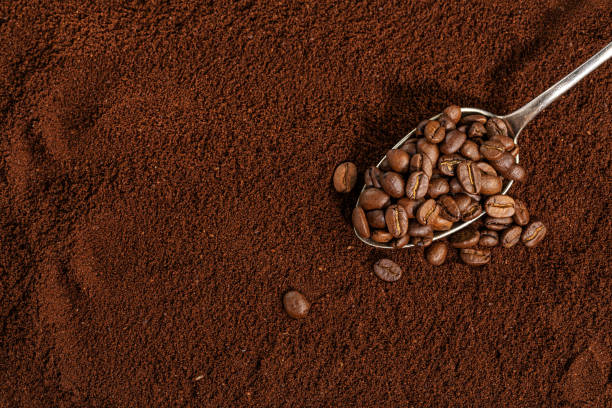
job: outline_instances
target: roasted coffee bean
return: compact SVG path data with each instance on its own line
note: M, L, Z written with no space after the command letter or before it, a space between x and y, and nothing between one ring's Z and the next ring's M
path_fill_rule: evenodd
M407 234L393 241L392 245L394 249L400 249L409 244L411 239L410 235Z
M370 238L370 230L368 222L366 215L364 211L361 207L357 207L353 209L352 216L352 223L355 229L359 236L363 238Z
M493 160L489 163L502 175L505 175L515 163L515 159L510 153L506 152L497 160Z
M339 165L335 170L333 177L333 184L336 191L343 193L347 193L351 191L354 187L356 183L357 179L357 168L354 163L348 162L344 162Z
M514 201L511 196L503 195L495 195L487 199L485 203L485 210L489 216L497 218L509 217L513 216L515 212L514 205Z
M513 217L514 222L518 225L523 226L528 225L530 218L529 213L526 204L521 200L515 198L515 213Z
M430 246L433 242L433 231L431 237L411 237L411 244L418 247L426 247Z
M457 165L457 178L462 186L466 193L473 194L479 194L481 187L481 172L479 168L474 162L470 161L466 161Z
M439 149L437 144L428 143L426 139L419 139L417 142L417 153L422 153L426 155L430 158L431 163L437 163L439 156Z
M450 179L449 184L450 192L453 194L459 194L464 193L463 187L462 187L460 183L456 177L454 177Z
M491 259L491 254L489 249L482 249L466 248L460 250L460 257L463 261L465 263L471 266L481 266L489 263Z
M443 195L438 199L439 215L447 220L451 222L456 222L460 220L461 216L461 211L457 203L454 198L448 195Z
M423 136L424 134L424 129L426 125L431 121L426 119L425 119L418 124L416 130L416 136Z
M405 192L405 182L403 177L399 173L393 172L387 172L382 175L380 182L384 191L392 197L396 198L400 198L404 196Z
M466 209L462 214L462 221L469 221L476 218L480 216L483 212L481 205L477 202L472 200Z
M438 178L431 179L429 183L428 192L427 194L432 198L436 198L444 194L448 193L450 189L449 184L446 179L440 177L436 177Z
M366 211L377 209L381 209L387 207L390 203L390 196L382 190L372 187L371 187L364 190L360 195L359 201L359 205Z
M422 199L416 200L412 200L407 198L403 198L399 200L398 201L398 205L400 205L404 207L407 213L408 218L414 218L416 215L417 208L419 207L424 200Z
M486 217L484 221L484 226L490 230L499 231L503 230L512 225L513 221L512 217L494 218L496 217Z
M455 124L458 123L461 118L461 109L459 106L455 105L451 105L449 106L443 110L443 113L449 117Z
M410 172L418 171L422 171L430 178L432 174L432 164L428 156L421 153L417 153L411 157L410 166Z
M389 159L386 157L384 157L380 164L379 163L378 167L381 171L382 172L387 171L391 171L392 169L389 163Z
M382 280L388 282L394 282L400 279L402 275L402 271L401 267L391 260L384 258L376 262L373 267L375 275Z
M385 214L385 218L388 231L392 234L394 238L398 238L402 236L406 235L408 228L408 217L405 209L400 205L392 205L387 208Z
M506 248L510 248L517 244L521 238L522 230L521 226L514 226L507 229L501 234L501 242L502 246Z
M366 213L366 217L369 224L372 228L378 229L382 229L386 228L386 224L384 211L382 210L374 210Z
M445 128L441 126L439 122L434 120L428 122L424 129L424 135L427 141L433 144L439 143L443 140L446 134Z
M368 187L373 187L380 188L382 187L380 182L383 172L375 166L371 166L366 170L365 175L365 185Z
M395 171L399 173L404 173L408 171L409 167L410 159L410 155L406 152L402 150L396 149L392 149L387 152L386 156L390 167Z
M519 153L519 147L518 145L514 147L510 152L510 153L516 160L516 157Z
M466 140L461 147L460 152L463 156L475 162L479 161L481 158L481 154L480 154L478 145L474 141Z
M446 231L451 229L453 224L453 222L447 219L442 217L438 214L430 223L433 230L436 231Z
M408 234L413 237L427 237L431 235L433 238L433 230L430 226L421 224L415 220L410 220L409 225Z
M488 140L484 141L480 147L480 152L483 157L490 161L499 159L505 151L504 146L499 141L495 140Z
M461 215L465 212L469 205L471 204L472 200L469 196L464 193L460 193L454 196L454 200L457 205Z
M431 221L437 217L439 212L439 209L435 200L429 199L424 202L418 209L416 214L416 218L418 222L424 225L428 225L430 221Z
M437 168L439 169L440 173L446 176L454 176L456 172L456 167L463 162L467 160L461 156L457 154L452 154L450 155L444 155L440 157L437 163Z
M465 141L467 137L465 133L459 132L456 128L447 133L444 140L440 145L439 149L442 154L451 154L459 151Z
M545 226L542 222L537 221L530 224L530 225L525 228L521 238L524 245L530 248L535 247L538 243L542 241L547 232L547 228Z
M308 315L311 305L304 295L297 291L291 290L283 295L283 302L284 308L287 314L291 317L296 319L300 319L304 318Z
M477 165L480 169L483 174L494 176L497 176L497 173L495 169L489 164L485 162L478 162Z
M502 182L502 178L498 176L493 176L485 174L481 174L481 188L480 192L484 195L492 195L500 193L502 189L503 184Z
M393 235L389 232L385 230L374 230L371 234L371 239L376 242L381 243L386 243L392 240L393 239Z
M470 127L467 134L469 138L482 138L486 133L486 129L484 125L482 123L478 122L473 122Z
M508 130L506 124L502 119L498 118L489 118L485 124L485 127L487 131L489 138L492 138L500 135L504 136L508 136Z
M455 248L470 248L475 246L478 244L480 237L480 232L470 225L470 226L456 232L450 236L450 244Z
M496 231L488 230L483 230L485 231L481 231L480 235L479 246L486 247L494 247L498 245L499 241L498 234Z
M416 153L416 142L415 140L411 140L404 143L400 148L400 150L404 151L412 155Z
M486 123L487 119L488 118L483 115L479 114L471 114L465 116L461 118L461 122L464 123L468 124L473 123L479 123L484 125Z
M434 243L426 249L425 254L426 260L432 265L437 266L441 265L445 262L448 251L448 246L443 242L439 241Z
M514 140L511 137L507 136L499 135L489 139L492 140L499 141L504 147L505 150L509 152L513 150L515 146Z
M456 123L447 115L443 113L438 119L438 121L442 127L448 131L454 129L456 125Z
M517 164L514 164L505 175L508 179L513 180L519 182L523 182L526 180L527 176L525 169L521 165Z
M426 194L428 189L429 183L429 177L421 171L411 173L406 184L406 196L410 199L416 200L423 198Z

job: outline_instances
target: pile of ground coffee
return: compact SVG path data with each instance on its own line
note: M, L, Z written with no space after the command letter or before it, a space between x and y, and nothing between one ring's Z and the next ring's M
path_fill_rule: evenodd
M361 173L423 117L440 112L448 101L503 113L519 107L604 46L612 36L612 15L607 1L492 1L420 2L399 6L374 1L292 2L242 1L225 3L110 1L98 2L14 0L0 6L0 407L222 406L552 406L584 401L604 407L611 399L609 350L612 346L612 280L609 267L610 217L610 64L602 67L537 118L521 135L521 162L529 171L529 183L511 189L512 196L528 201L550 232L533 251L519 246L478 270L452 260L434 268L417 251L399 251L391 257L405 269L402 278L392 285L373 278L372 264L390 252L365 248L353 234L349 218L358 193L339 196L331 187L330 175L339 161L353 159ZM283 311L283 295L294 288L312 303L306 319L292 319Z

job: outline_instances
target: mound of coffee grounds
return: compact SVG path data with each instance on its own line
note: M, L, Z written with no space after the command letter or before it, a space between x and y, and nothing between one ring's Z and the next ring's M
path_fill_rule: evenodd
M518 245L479 269L463 265L452 250L443 266L430 266L418 251L381 251L364 247L351 231L351 214L358 192L337 194L330 177L339 161L352 160L361 173L423 118L441 111L449 101L502 114L517 108L595 53L612 38L612 18L608 1L475 1L390 3L344 1L322 2L146 2L13 0L0 4L0 407L247 406L559 406L569 401L564 380L573 361L596 340L609 351L612 347L612 279L609 272L610 212L610 63L600 68L539 116L520 137L520 157L530 181L511 190L513 197L527 202L550 231L534 250ZM291 319L283 309L283 295L294 288L313 304L306 319ZM374 277L372 264L385 255L402 267L404 276L392 285ZM606 406L610 384L593 387L589 403Z

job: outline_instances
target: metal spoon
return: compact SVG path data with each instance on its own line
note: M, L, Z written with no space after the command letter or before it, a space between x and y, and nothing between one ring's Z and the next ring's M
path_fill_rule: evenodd
M461 108L462 114L479 114L493 118L497 117L506 121L514 135L514 142L518 145L518 138L523 128L546 107L575 85L586 76L602 64L607 60L612 57L612 41L596 54L558 82L528 103L510 114L503 116L499 116L484 110L473 108ZM436 234L433 239L434 241L450 235L466 227L481 217L485 215L484 211L480 216L474 219L463 223L447 231L441 232ZM389 249L394 249L389 243L379 243L372 240L363 238L355 231L360 240L367 244L378 248ZM413 137L417 129L415 128L393 146L393 149L398 149L406 142ZM510 181L502 188L502 194L506 194L514 182ZM429 120L437 120L442 114L437 114ZM376 166L380 167L386 157L386 154ZM402 248L409 248L414 247L414 244L407 244ZM516 156L516 163L520 162L518 153ZM359 199L356 205L359 206Z

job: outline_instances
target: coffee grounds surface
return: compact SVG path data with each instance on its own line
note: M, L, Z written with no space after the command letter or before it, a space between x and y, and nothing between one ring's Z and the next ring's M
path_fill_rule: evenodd
M520 138L521 162L529 172L528 182L512 188L512 195L526 202L534 219L545 222L549 234L537 248L494 249L491 264L477 269L462 264L455 253L440 268L427 265L420 250L386 252L363 246L351 230L350 215L358 191L343 196L333 190L331 177L338 162L355 161L360 173L421 120L453 103L504 113L520 107L603 47L612 37L612 14L608 1L422 1L399 5L381 1L285 2L96 2L15 0L0 6L0 407L253 406L560 406L571 404L611 407L612 277L610 266L612 171L610 148L612 65L604 65L535 119ZM296 288L313 303L307 319L293 320L283 312L282 294ZM387 256L405 270L401 280L390 284L374 277L372 265Z

